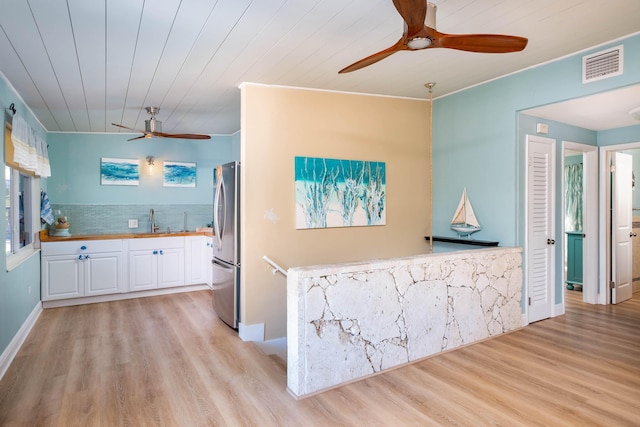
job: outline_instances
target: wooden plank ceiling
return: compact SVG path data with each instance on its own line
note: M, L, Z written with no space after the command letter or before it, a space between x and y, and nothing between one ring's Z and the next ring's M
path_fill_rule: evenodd
M144 106L159 106L164 132L231 134L240 128L240 82L249 82L422 98L428 97L423 83L437 81L434 96L439 96L639 31L640 2L636 0L562 0L515 1L511 0L438 0L437 30L447 33L493 33L519 35L530 39L524 52L499 55L479 54L442 49L398 53L374 65L349 74L337 75L339 69L395 43L401 37L403 23L390 0L0 0L0 70L48 131L83 132L118 132L111 122L141 129L147 116Z

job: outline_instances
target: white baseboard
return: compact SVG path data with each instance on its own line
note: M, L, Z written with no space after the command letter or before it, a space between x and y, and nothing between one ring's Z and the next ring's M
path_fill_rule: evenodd
M238 328L238 333L240 338L244 341L251 341L264 342L264 323L251 325L246 325L242 323L239 323Z
M20 328L7 347L0 356L0 380L3 377L29 333L35 324L39 316L43 311L41 302L39 301L25 320Z
M199 284L195 285L190 285L171 288L163 288L117 294L112 294L77 298L56 300L44 301L42 304L45 309L50 308L70 306L95 303L122 300L138 298L144 297L164 295L210 289L207 284Z
M552 317L560 316L561 315L565 314L565 307L564 303L559 303L561 304L556 304L553 306L553 310Z
M287 337L280 338L261 342L254 342L265 354L270 355L274 354L278 356L285 361L287 360Z

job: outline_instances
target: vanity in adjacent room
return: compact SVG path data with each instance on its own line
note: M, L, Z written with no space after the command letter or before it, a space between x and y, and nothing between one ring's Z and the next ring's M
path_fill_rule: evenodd
M582 286L583 282L583 242L584 234L580 231L571 231L566 232L567 238L567 271L566 286L568 290L574 290L575 286Z

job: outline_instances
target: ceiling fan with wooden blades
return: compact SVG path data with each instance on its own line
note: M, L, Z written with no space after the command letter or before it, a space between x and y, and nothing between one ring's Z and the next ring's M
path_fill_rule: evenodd
M211 138L211 135L201 134L171 134L162 132L162 122L156 119L155 116L160 111L159 107L145 107L146 111L151 115L151 119L145 120L145 130L140 130L128 127L120 124L112 123L112 125L129 130L143 133L143 135L129 139L128 141L146 138L152 138L156 137L161 138L190 139L195 139L202 140Z
M421 50L429 48L446 48L479 53L505 53L522 51L526 46L529 39L523 37L507 35L487 34L448 34L437 31L435 23L437 6L425 0L392 0L395 6L404 21L404 32L399 41L390 47L358 61L339 71L339 73L351 72L373 64L397 52L405 50Z

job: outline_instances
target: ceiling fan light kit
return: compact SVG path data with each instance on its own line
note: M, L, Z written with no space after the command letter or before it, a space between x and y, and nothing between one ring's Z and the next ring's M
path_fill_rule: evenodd
M147 113L151 115L150 119L145 120L145 130L139 130L125 126L120 124L112 123L112 125L125 129L141 133L143 133L143 135L129 139L128 141L146 138L164 138L187 139L210 139L211 135L197 134L171 134L162 132L162 122L155 118L156 114L160 111L160 107L149 106L151 107L145 107Z
M394 5L404 21L404 30L401 38L392 46L358 61L339 71L340 74L354 71L373 64L399 51L406 50L414 51L430 48L446 48L479 53L505 53L522 51L526 46L529 40L524 37L494 34L449 34L438 32L436 28L436 16L437 6L425 0L393 0Z
M415 50L424 49L428 47L432 44L432 42L430 38L425 38L417 37L412 39L407 42L407 45L410 49Z

